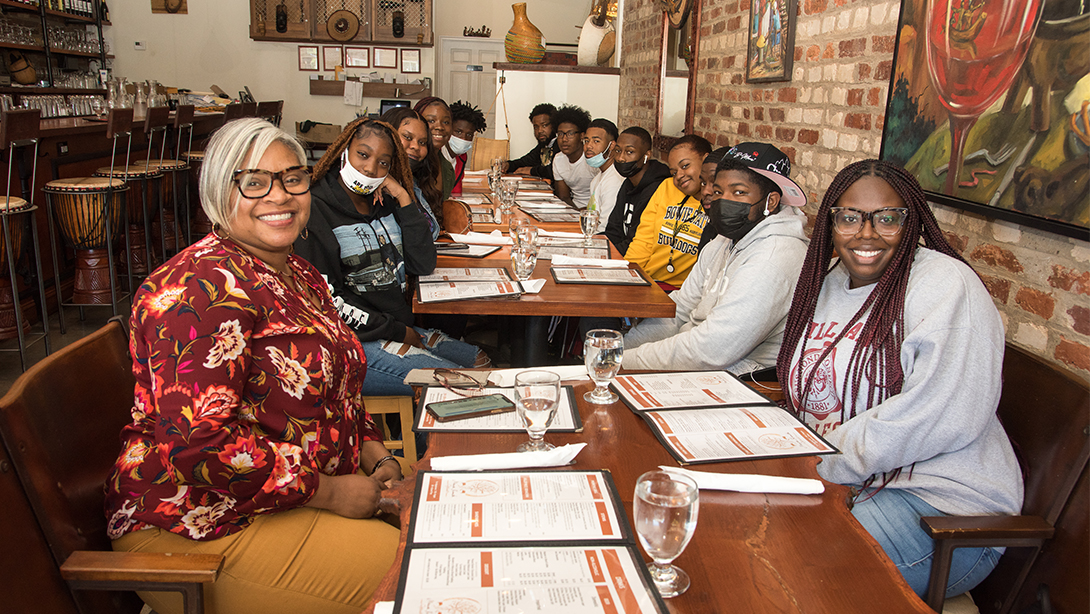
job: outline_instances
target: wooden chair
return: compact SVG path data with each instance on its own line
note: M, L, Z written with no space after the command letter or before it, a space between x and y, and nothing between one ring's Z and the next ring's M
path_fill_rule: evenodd
M120 612L116 603L107 604L82 590L159 591L181 592L187 614L203 612L203 583L214 581L223 565L223 556L112 552L106 529L103 486L121 449L119 435L123 426L131 422L134 383L125 330L119 321L113 320L101 329L46 358L22 375L0 402L0 433L60 572L84 612Z
M455 200L445 200L442 206L442 227L443 231L450 233L464 234L472 230L472 216L469 208L465 203Z
M282 99L278 101L263 101L257 103L256 116L260 118L264 119L277 126L280 125L282 110L284 102Z
M1003 387L998 413L1006 431L1013 443L1025 476L1025 496L1021 516L927 517L921 519L921 525L935 541L936 547L926 602L938 613L942 610L952 554L954 548L987 546L1008 548L987 580L971 592L984 613L1020 611L1024 606L1016 604L1031 569L1040 556L1042 548L1057 532L1057 521L1068 507L1081 510L1081 541L1086 541L1086 501L1072 496L1077 484L1085 485L1090 446L1090 392L1086 382L1077 380L1035 356L1008 345L1003 366ZM1078 583L1085 599L1087 545L1073 549L1082 553L1059 567L1073 566L1071 582ZM1032 595L1039 587L1024 586Z
M407 477L412 473L411 465L418 460L416 441L412 429L414 423L413 410L413 396L374 396L364 398L364 406L367 412L371 414L377 424L381 424L385 438L385 446L390 450L403 450L404 457L397 457L402 467L402 474ZM398 440L393 439L389 428L384 417L388 414L393 414L399 417L402 439Z

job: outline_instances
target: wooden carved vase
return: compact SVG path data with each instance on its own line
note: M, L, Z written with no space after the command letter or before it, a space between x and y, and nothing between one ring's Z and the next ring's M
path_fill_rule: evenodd
M526 2L512 4L514 15L514 22L505 39L505 49L507 60L513 63L539 63L543 57L545 52L541 31L530 22L526 13Z

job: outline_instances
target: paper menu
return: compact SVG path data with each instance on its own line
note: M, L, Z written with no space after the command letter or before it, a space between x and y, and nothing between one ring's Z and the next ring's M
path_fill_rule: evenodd
M489 282L475 281L462 281L458 282L426 283L419 284L418 289L419 302L424 303L473 299L477 298L516 297L521 294L520 288L516 285L506 281L493 281Z
M446 432L525 432L525 426L516 411L494 414L445 422L439 422L425 409L428 403L457 399L462 397L440 386L427 386L421 396L421 405L418 411L414 431L419 432L441 431ZM577 410L571 386L562 386L560 397L553 423L549 427L548 432L580 432L582 428L581 418ZM515 403L513 388L498 388L488 387L481 394L502 394Z
M567 614L638 614L665 613L667 609L651 585L638 554L632 546L616 547L579 546L514 548L500 547L410 549L406 552L398 592L399 612L477 614L511 612L563 612Z
M770 401L744 384L734 376L724 371L703 371L699 372L678 372L632 375L623 375L616 377L611 386L631 409L638 412L656 409L707 407L718 406L766 404Z
M510 276L505 268L477 268L469 267L465 268L445 267L434 268L432 274L419 276L419 283L440 283L450 281L510 281Z
M555 282L559 284L588 284L611 285L640 285L647 286L651 283L641 275L639 271L632 269L610 269L587 267L583 268L577 267L563 267L553 266L550 270Z
M444 473L427 472L420 481L420 489L414 509L410 538L414 544L470 542L509 542L520 541L553 542L580 540L599 540L622 541L627 537L618 513L618 503L614 489L604 473L599 471L536 471L532 472L490 472Z

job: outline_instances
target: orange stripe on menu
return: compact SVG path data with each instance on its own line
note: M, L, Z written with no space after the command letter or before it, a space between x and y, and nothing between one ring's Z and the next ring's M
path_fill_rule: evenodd
M827 450L829 446L827 446L814 437L810 431L803 427L796 427L795 430L803 437L816 447L823 450Z
M533 500L533 495L532 490L531 481L529 476L520 476L520 485L522 493L522 500Z
M600 601L603 612L609 614L619 614L608 587L604 585L597 585L596 588Z
M603 536L610 536L614 534L612 526L606 506L604 502L595 502L595 504Z
M638 383L628 377L622 376L615 379L621 386L631 394L634 400L644 408L650 407L650 404L644 399L642 394L636 389L643 390L639 387Z
M740 442L733 434L728 432L723 434L741 451L748 456L754 454Z
M429 481L426 500L430 502L438 501L440 497L442 478L438 476L430 476Z
M757 416L750 411L742 408L743 413L759 428L765 428L766 426Z
M488 588L493 587L494 583L493 574L492 553L488 551L483 551L481 554L481 588Z
M654 413L649 414L654 421L658 424L665 434L672 434L673 432L667 424L664 418L660 414Z
M596 550L586 550L585 555L593 583L601 583L605 582L605 577L602 571Z
M598 481L598 476L593 474L589 474L585 477L587 477L588 482L591 492L593 498L599 500L603 498L602 495L601 488Z
M645 397L647 401L651 406L658 407L663 407L662 403L657 400L654 396L649 393L645 393Z
M701 389L705 394L717 402L722 403L726 403L726 401L718 396L708 389Z
M612 582L615 589L618 595L622 608L625 613L638 613L640 610L636 597L630 586L622 568L619 557L616 550L609 549L602 551L604 560Z
M679 452L681 455L687 459L693 459L694 455L682 444L680 442L676 437L672 436L667 438L671 443Z
M423 422L423 426L428 427L434 426L435 422L434 416L429 412L425 411L425 414Z
M483 507L481 503L474 503L471 507L471 537L482 537L483 528L482 527L482 521Z

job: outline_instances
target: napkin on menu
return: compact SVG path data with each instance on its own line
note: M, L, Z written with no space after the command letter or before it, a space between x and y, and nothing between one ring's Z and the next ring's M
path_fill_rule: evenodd
M375 605L373 610L374 614L394 614L394 610L395 602L391 601L387 601L385 602L377 602Z
M577 443L558 447L551 450L544 451L485 454L438 457L431 459L431 469L437 471L473 471L541 467L549 467L566 465L572 462L580 451L588 444Z
M600 259L576 257L572 257L560 254L557 254L552 257L552 266L559 266L597 267L602 268L628 268L629 262L623 259Z
M820 494L824 492L824 485L820 480L751 474L725 474L695 471L674 467L660 466L661 470L680 473L693 479L701 490L723 490L752 493L807 494Z
M505 236L498 230L494 230L490 233L486 234L485 233L471 232L467 234L461 234L451 233L451 237L457 242L472 244L487 245L511 245L511 239Z
M583 239L584 237L582 233L558 231L543 230L539 229L539 236L562 238Z
M489 375L488 381L496 386L503 387L510 387L514 386L514 380L516 375L525 371L536 370L546 370L557 374L562 381L584 379L589 378L585 365L565 365L563 366L558 366L493 370Z
M548 280L540 279L535 280L531 279L532 280L522 281L518 282L522 290L522 294L538 294Z

